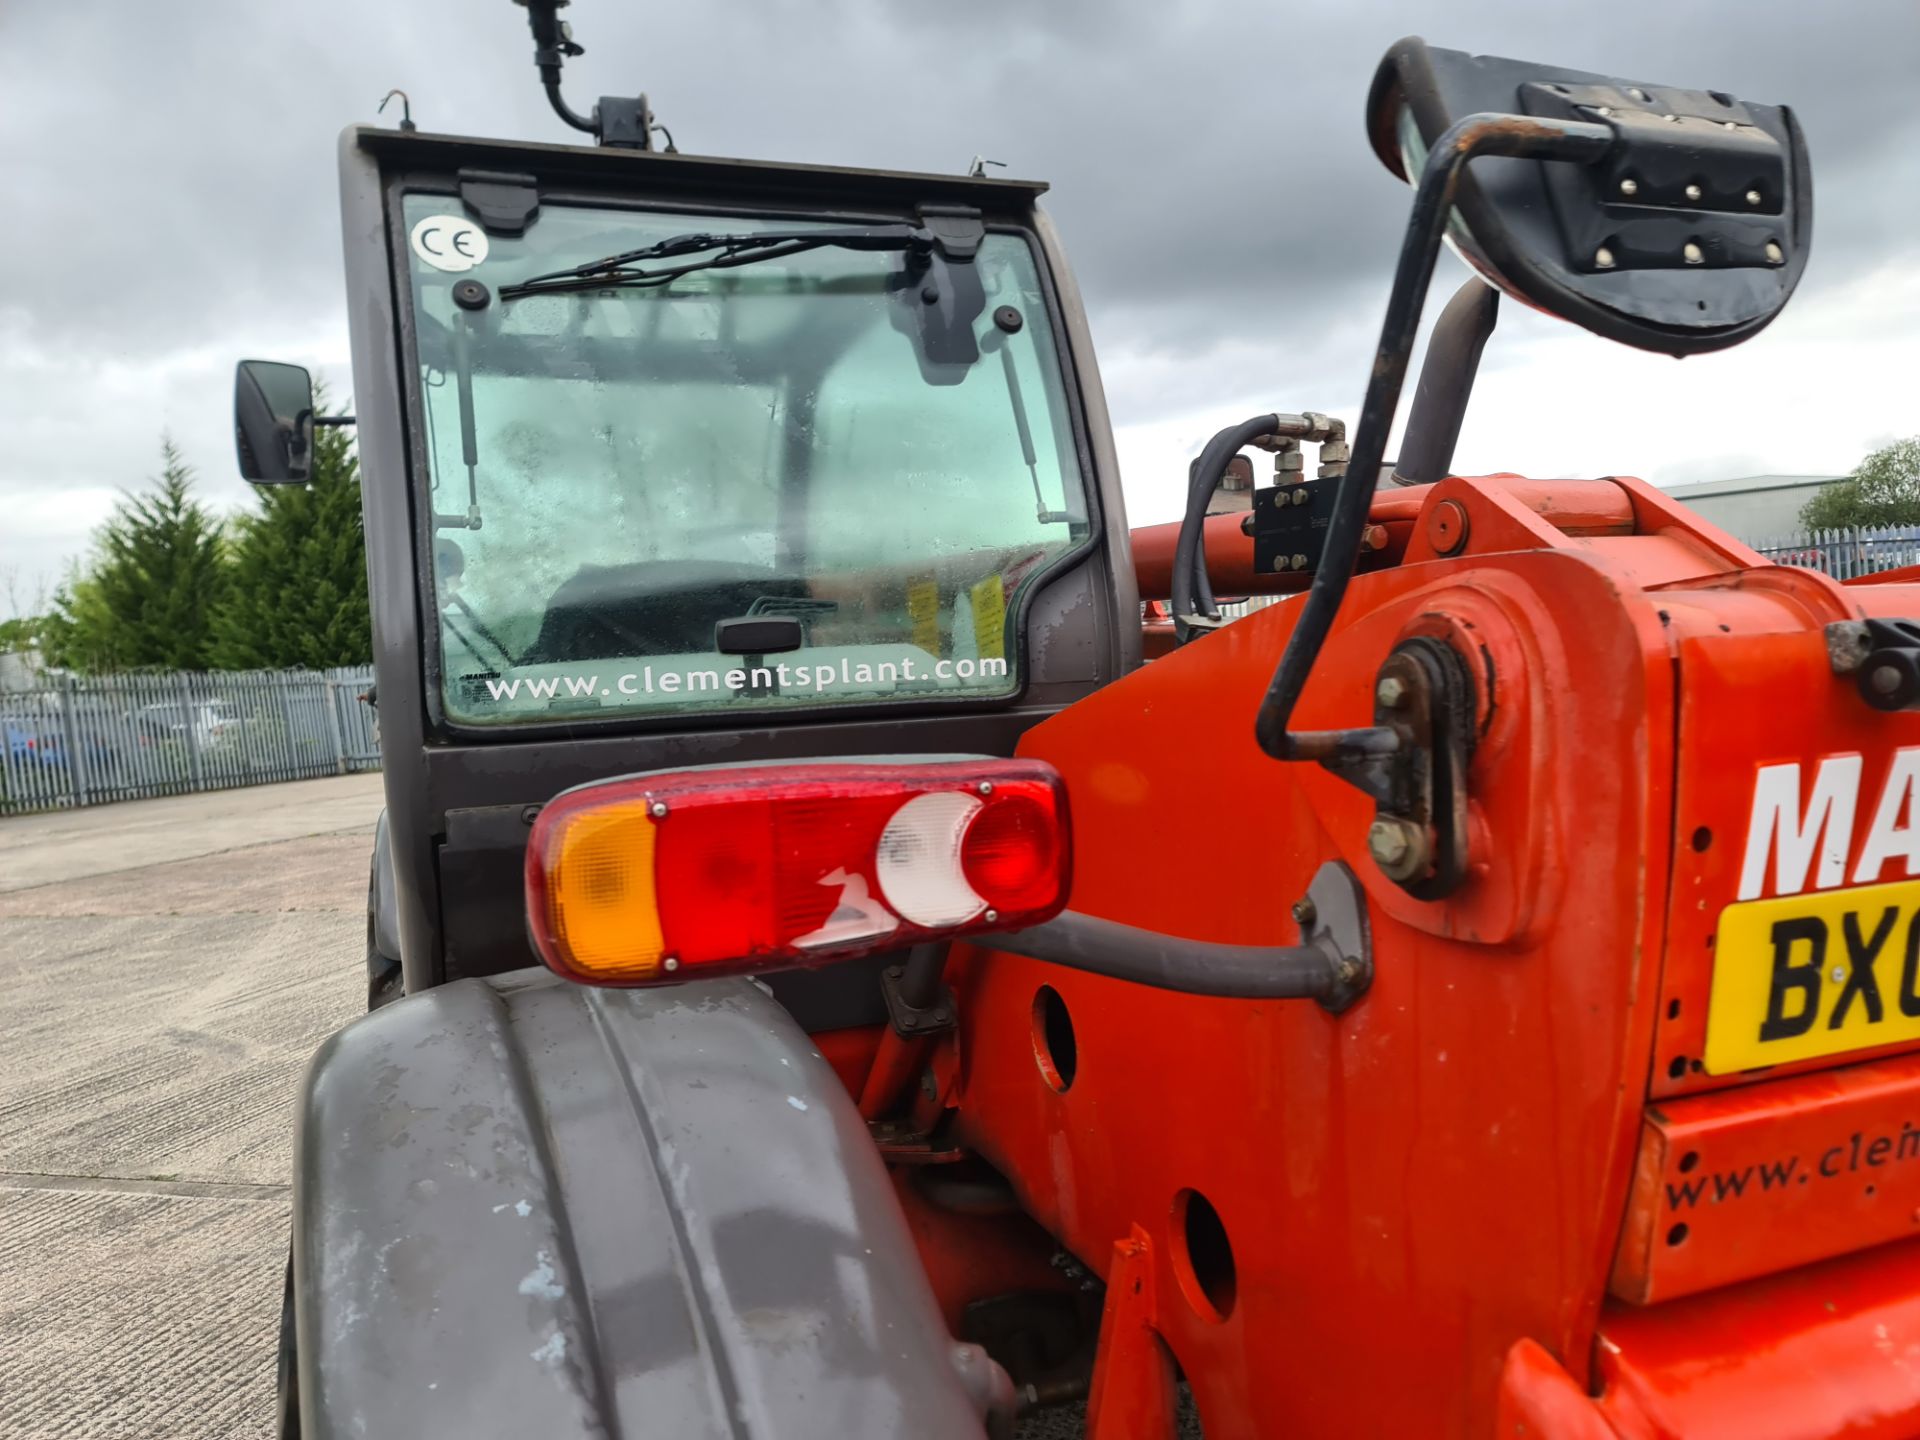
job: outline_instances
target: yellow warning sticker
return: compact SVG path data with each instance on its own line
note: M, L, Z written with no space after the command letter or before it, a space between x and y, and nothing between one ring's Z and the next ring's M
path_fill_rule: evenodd
M982 658L1005 658L1005 613L1002 577L996 573L972 586L970 593L977 653Z
M914 645L932 654L939 655L939 600L937 584L931 579L913 582L907 590L907 610L911 625L911 640Z

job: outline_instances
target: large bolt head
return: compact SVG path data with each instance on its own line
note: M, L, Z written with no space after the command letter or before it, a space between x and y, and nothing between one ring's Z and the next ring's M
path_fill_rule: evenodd
M1376 699L1381 706L1391 709L1399 708L1405 701L1407 690L1405 683L1396 676L1387 676L1379 680L1376 687Z
M1411 845L1402 825L1386 820L1376 820L1370 828L1368 835L1369 850L1374 859L1384 867L1399 866L1406 858Z

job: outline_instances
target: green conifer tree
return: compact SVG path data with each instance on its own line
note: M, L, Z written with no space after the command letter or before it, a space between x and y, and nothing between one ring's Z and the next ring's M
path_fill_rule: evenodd
M96 536L91 557L58 589L43 632L43 648L51 662L83 670L150 668L197 670L212 665L213 621L226 599L228 568L221 522L191 494L193 474L170 439L162 437L162 472L146 493L125 493Z
M366 561L358 468L349 437L341 427L320 427L315 432L313 462L309 484L257 487L258 511L241 516L234 526L232 585L215 619L214 661L224 668L328 668L368 663L371 657Z

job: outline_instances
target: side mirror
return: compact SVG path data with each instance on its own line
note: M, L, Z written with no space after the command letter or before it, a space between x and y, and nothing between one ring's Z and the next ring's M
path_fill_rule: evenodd
M1488 155L1467 166L1456 191L1448 238L1489 283L1523 301L1618 342L1679 356L1725 348L1750 338L1770 322L1791 296L1804 267L1811 236L1811 174L1803 134L1788 108L1743 102L1721 91L1686 90L1436 48L1415 37L1392 47L1377 73L1367 109L1372 144L1385 165L1403 179L1418 183L1431 149L1456 123L1472 115L1525 128L1531 121L1581 122L1610 128L1613 144L1585 163Z
M308 371L300 366L272 361L244 360L236 368L234 405L236 442L240 474L249 481L265 484L305 483L310 473L314 416L312 380Z

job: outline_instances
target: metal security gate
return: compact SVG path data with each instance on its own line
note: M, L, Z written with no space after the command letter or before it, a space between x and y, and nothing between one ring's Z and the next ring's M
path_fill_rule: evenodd
M1871 529L1814 531L1786 537L1750 542L1761 554L1780 563L1815 569L1842 581L1920 563L1920 527L1902 526Z
M360 699L372 682L371 667L327 671L185 672L49 678L35 688L0 692L0 815L379 769L371 708Z

